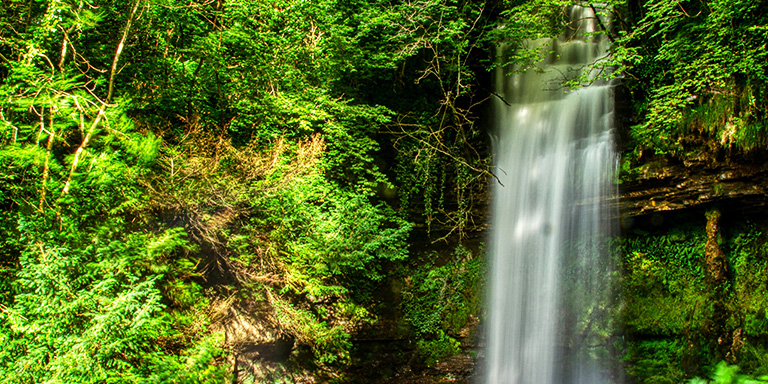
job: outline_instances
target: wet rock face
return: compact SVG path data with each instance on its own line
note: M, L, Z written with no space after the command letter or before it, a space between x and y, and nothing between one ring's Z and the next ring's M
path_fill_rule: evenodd
M620 186L620 195L618 201L614 202L618 207L622 215L632 217L667 211L679 210L709 205L713 203L737 203L740 208L747 210L768 205L766 197L768 190L768 167L758 162L742 163L733 161L725 162L716 162L710 159L697 159L682 161L676 161L664 158L656 158L639 168L632 180L623 182Z

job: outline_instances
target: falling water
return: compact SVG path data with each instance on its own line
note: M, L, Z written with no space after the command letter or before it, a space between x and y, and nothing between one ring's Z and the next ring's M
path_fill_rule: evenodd
M613 111L612 90L606 81L594 80L591 85L572 91L562 87L563 80L576 78L592 63L605 57L608 43L597 37L586 38L582 33L595 31L599 27L591 8L569 7L572 28L556 40L545 39L528 42L553 52L536 69L509 76L500 70L496 75L496 93L502 97L494 106L496 169L499 183L495 183L491 247L492 256L489 291L485 382L490 384L511 383L551 384L578 383L605 383L613 381L598 358L610 354L610 334L606 317L609 303L610 258L603 245L610 232L609 213L604 203L606 196L616 192L612 180L616 162L612 132Z

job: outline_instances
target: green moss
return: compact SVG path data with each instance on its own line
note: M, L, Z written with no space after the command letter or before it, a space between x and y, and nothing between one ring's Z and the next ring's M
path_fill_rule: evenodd
M424 363L431 366L443 359L458 354L460 351L460 344L457 340L440 330L434 339L423 339L417 341L417 353Z

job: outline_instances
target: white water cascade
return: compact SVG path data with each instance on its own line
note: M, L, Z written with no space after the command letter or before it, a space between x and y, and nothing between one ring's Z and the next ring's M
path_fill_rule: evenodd
M504 100L496 100L493 113L495 123L495 173L500 181L494 185L488 305L486 364L483 375L487 384L515 383L522 384L608 383L614 380L598 360L606 351L606 306L610 298L610 255L605 249L605 240L610 234L610 212L604 202L616 189L612 180L616 165L613 137L613 100L611 87L605 80L595 80L591 85L572 91L562 86L564 80L575 78L592 63L605 57L608 43L599 37L586 38L583 34L600 29L591 8L569 7L571 28L556 40L543 39L527 42L553 52L536 69L508 76L501 69L496 72L496 93Z

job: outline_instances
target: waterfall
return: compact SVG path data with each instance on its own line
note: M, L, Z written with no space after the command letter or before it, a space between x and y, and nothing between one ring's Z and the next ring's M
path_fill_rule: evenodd
M604 202L616 189L612 179L616 165L613 138L613 100L611 86L603 79L574 91L562 87L563 80L577 78L590 63L605 57L608 43L599 37L585 37L583 33L594 32L599 26L591 9L574 6L569 8L572 28L556 40L544 39L527 42L552 52L536 69L511 75L497 69L495 90L503 99L493 105L495 166L498 182L494 183L488 303L486 363L484 370L485 382L490 384L513 383L549 384L578 383L606 383L612 380L598 358L610 353L610 319L605 317L611 296L609 287L612 271L606 240L610 234L610 213Z

